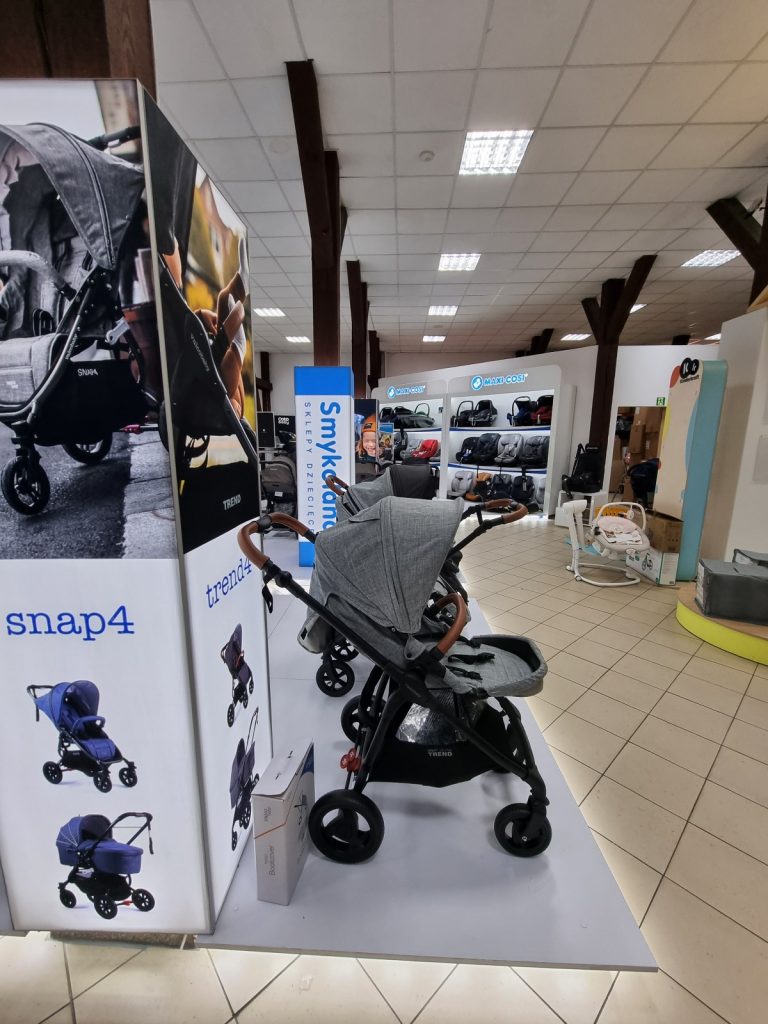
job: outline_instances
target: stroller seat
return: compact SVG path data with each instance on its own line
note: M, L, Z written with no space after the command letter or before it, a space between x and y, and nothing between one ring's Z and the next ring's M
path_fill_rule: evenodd
M108 737L104 735L100 728L96 729L91 725L78 724L71 730L73 736L78 739L82 748L92 757L96 760L104 762L116 760L117 755L117 748L113 741ZM98 731L99 735L88 735L89 730Z
M81 843L79 849L81 853L91 853L91 860L96 870L118 874L134 874L140 871L143 851L141 848L120 842L112 838L102 840L88 840Z
M56 340L62 337L58 332L37 336L8 339L0 343L0 405L20 406L30 399L42 384L47 376L53 361L53 351Z

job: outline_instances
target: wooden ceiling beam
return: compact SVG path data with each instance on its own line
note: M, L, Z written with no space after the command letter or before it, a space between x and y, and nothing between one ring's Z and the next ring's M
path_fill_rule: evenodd
M382 371L382 362L380 344L379 338L376 330L368 330L369 350L369 363L370 369L368 377L369 386L371 390L378 386Z
M723 232L752 268L754 274L750 297L750 303L768 286L768 195L767 193L762 226L736 197L722 198L707 207L707 211Z
M367 332L367 315L368 311L367 286L361 279L360 261L346 261L351 319L352 369L354 381L355 398L366 398Z
M533 338L529 352L529 354L534 355L542 354L546 351L554 333L554 329L549 328L543 330L541 333Z

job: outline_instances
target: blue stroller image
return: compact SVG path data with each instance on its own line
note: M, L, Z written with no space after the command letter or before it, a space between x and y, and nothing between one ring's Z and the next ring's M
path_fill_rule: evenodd
M97 913L104 919L112 919L116 916L118 903L122 905L132 905L142 912L150 912L155 905L155 899L148 890L132 887L132 875L140 873L143 850L132 844L145 829L148 834L150 855L154 853L151 838L151 814L144 812L126 812L111 821L103 815L95 814L74 817L59 829L56 841L60 864L72 867L65 881L59 884L59 895L61 903L70 910L77 905L76 895L67 886L74 885L92 902ZM113 833L119 822L131 818L143 819L144 823L125 843L115 840Z
M236 703L242 703L244 710L248 705L248 694L253 693L254 682L251 670L244 658L242 643L242 625L238 623L228 642L221 650L220 655L230 673L232 682L232 699L227 710L227 723L230 728L234 724Z
M36 721L42 711L59 731L58 762L46 761L43 766L43 774L51 784L60 784L64 771L78 771L93 779L95 787L104 794L111 790L110 766L125 761L117 776L125 787L132 788L138 780L135 764L124 757L116 745L104 731L105 719L98 714L100 696L98 687L87 679L73 682L63 682L53 686L32 685L27 687L27 692L36 704Z
M232 850L236 849L238 841L237 823L244 832L248 828L251 818L251 794L259 778L258 772L254 774L255 754L255 728L258 723L258 707L252 715L246 740L239 740L232 765L229 789L231 806L234 810L231 837Z

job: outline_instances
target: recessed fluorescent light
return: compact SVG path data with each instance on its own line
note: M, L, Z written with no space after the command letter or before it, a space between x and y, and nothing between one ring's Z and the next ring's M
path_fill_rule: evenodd
M560 339L563 341L582 341L588 339L591 334L570 333L565 335Z
M717 333L707 337L706 338L705 340L710 341L721 340L721 333Z
M720 266L732 260L740 255L739 250L706 250L681 265L684 267L715 267Z
M467 133L459 173L463 175L492 175L516 173L521 163L527 147L533 134L533 130L515 130L513 131L480 131Z
M429 316L453 316L457 313L458 306L452 305L430 305L428 313Z
M254 312L257 316L267 318L276 318L285 317L285 313L280 308L268 307L266 308L254 308Z
M481 255L480 253L445 253L440 256L438 271L474 271L476 268Z
M433 335L424 335L422 341L428 343L439 343L445 341L445 336Z
M646 307L647 304L644 303L640 304L639 303L632 306L630 310L630 314L634 313Z
M286 339L289 343L298 344L310 344L310 339L305 336L287 336Z

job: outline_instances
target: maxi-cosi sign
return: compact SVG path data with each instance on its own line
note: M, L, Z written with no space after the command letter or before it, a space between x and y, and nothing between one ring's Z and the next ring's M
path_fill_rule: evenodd
M389 400L402 397L406 397L410 395L420 395L425 393L427 385L422 383L422 384L403 385L397 386L392 385L387 388L386 395Z
M350 367L295 367L294 374L296 413L296 459L299 520L316 533L336 524L336 497L327 484L328 475L334 474L346 481L354 481L353 444L353 379ZM299 565L314 565L314 547L309 541L299 540Z
M505 375L488 376L476 375L471 378L470 384L472 391L478 391L488 387L503 385L522 384L527 380L528 374L524 372L515 374Z

